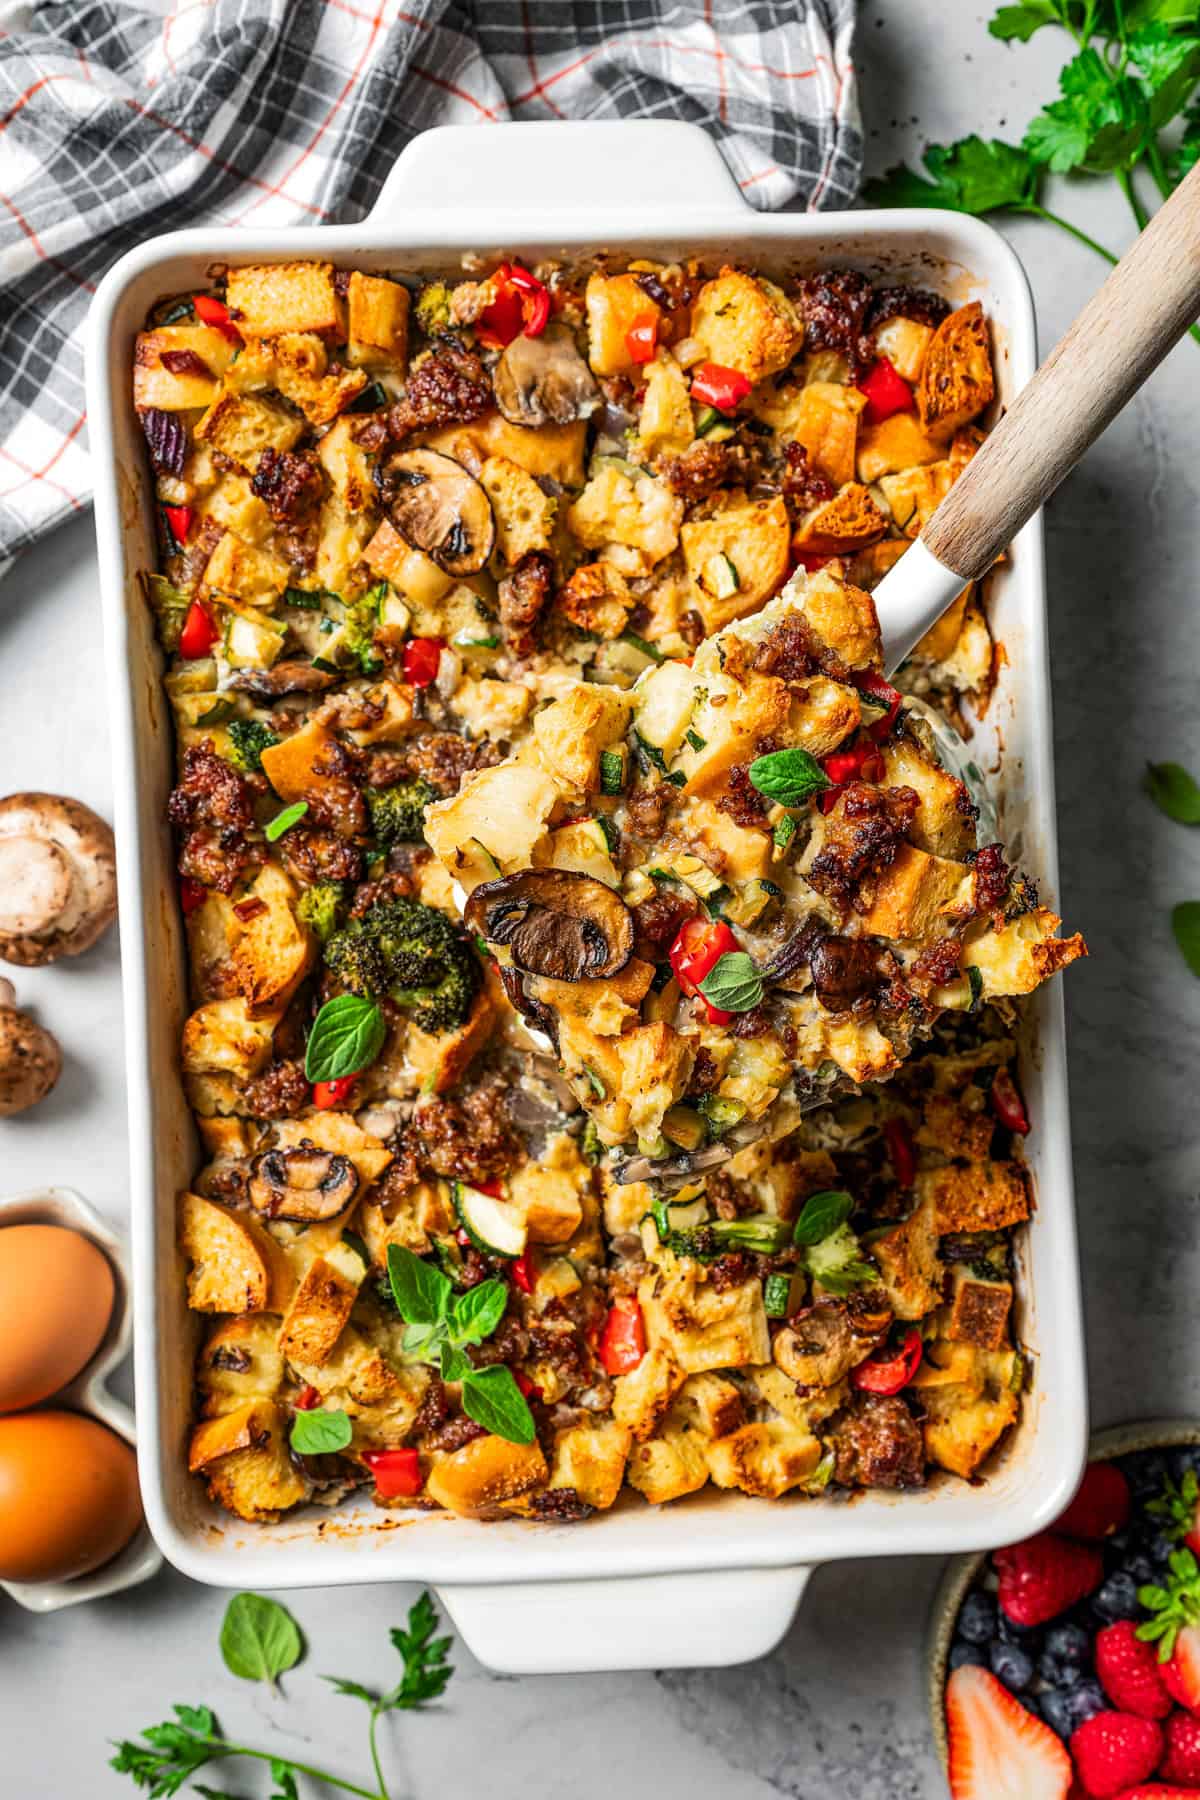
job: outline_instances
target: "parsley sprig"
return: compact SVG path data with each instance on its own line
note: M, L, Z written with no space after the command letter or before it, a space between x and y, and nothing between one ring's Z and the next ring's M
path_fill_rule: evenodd
M973 136L925 150L923 175L900 165L865 186L867 201L882 206L931 206L981 215L998 209L1039 217L1059 227L1113 264L1118 258L1073 222L1042 203L1047 174L1108 175L1116 180L1140 230L1149 218L1135 178L1143 169L1164 200L1200 158L1200 25L1195 0L1025 0L1000 6L988 25L991 35L1004 41L1025 43L1044 27L1061 27L1074 41L1077 50L1060 72L1058 98L1048 101L1029 123L1020 144ZM1168 128L1181 119L1183 129L1170 150L1164 141Z
M377 1786L369 1789L306 1763L224 1738L212 1710L204 1706L174 1705L174 1718L144 1729L139 1740L120 1740L110 1766L155 1800L169 1800L207 1764L240 1758L267 1764L275 1785L269 1800L299 1800L297 1778L302 1776L364 1800L390 1800L377 1748L376 1729L380 1718L390 1711L415 1709L441 1697L454 1670L447 1660L450 1638L434 1636L440 1620L428 1591L409 1610L407 1630L392 1629L391 1641L403 1660L403 1673L394 1685L379 1695L356 1682L327 1676L338 1692L362 1700L370 1709L369 1746ZM236 1800L227 1791L195 1783L195 1790L209 1800Z

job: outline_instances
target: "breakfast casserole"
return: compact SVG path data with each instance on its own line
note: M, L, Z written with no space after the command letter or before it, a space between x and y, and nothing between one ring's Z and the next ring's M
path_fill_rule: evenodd
M171 802L193 987L180 1061L207 1160L179 1205L190 1307L206 1316L189 1459L218 1503L249 1520L367 1487L377 1503L569 1521L612 1506L625 1486L658 1503L713 1485L765 1497L973 1476L1017 1416L1026 1369L1013 1327L1013 1234L1031 1212L1016 1056L1016 999L1085 952L995 844L976 841L976 803L937 755L937 712L962 727L987 705L997 660L983 592L964 594L888 681L872 594L979 446L996 387L983 308L839 269L776 283L741 265L500 266L420 281L302 261L212 271L213 290L162 302L137 339L133 389L154 473L163 556L143 580L165 650L179 761Z

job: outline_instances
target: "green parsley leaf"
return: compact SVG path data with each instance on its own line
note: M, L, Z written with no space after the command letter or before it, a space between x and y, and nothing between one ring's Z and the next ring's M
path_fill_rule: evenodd
M1089 46L1072 59L1060 73L1061 100L1050 103L1029 123L1022 144L1033 160L1061 173L1077 168L1100 172L1129 169L1143 151L1149 127L1149 108L1145 90L1129 76L1114 76L1099 52Z
M810 1246L821 1242L848 1220L853 1209L853 1200L848 1192L840 1190L825 1190L810 1196L796 1222L793 1233L793 1242L799 1246Z
M946 146L930 145L922 159L929 180L900 165L866 184L864 195L869 204L883 206L922 206L948 209L981 215L1005 206L1019 210L1035 201L1038 172L1022 148L995 139L986 141L974 135Z
M505 1283L497 1279L490 1279L480 1283L456 1299L450 1312L449 1331L451 1342L456 1345L480 1343L496 1329L502 1318L508 1301L508 1290Z
M303 818L309 810L307 801L298 801L285 808L269 821L264 828L264 834L268 842L274 843Z
M430 1595L426 1590L409 1611L407 1632L397 1627L390 1632L391 1641L404 1660L404 1676L388 1697L388 1709L413 1709L441 1696L453 1672L446 1659L451 1640L447 1637L433 1638L440 1620Z
M762 978L747 951L725 952L699 984L700 993L715 1007L727 1012L740 1013L750 1011L761 1002L764 990Z
M268 1681L273 1687L278 1675L293 1667L302 1656L303 1642L299 1628L292 1616L282 1605L268 1597L244 1591L232 1597L225 1612L219 1639L222 1657L231 1672L243 1679Z
M513 1443L528 1444L534 1441L536 1434L532 1414L516 1383L511 1369L501 1363L479 1370L474 1370L462 1381L462 1402L464 1413L488 1431Z
M1182 35L1163 22L1150 22L1134 32L1128 42L1129 59L1138 71L1141 83L1147 93L1150 126L1156 131L1168 124L1186 104L1200 79L1200 34L1200 18L1193 14L1193 31Z
M829 788L833 784L809 751L797 747L767 754L754 759L749 766L749 779L756 790L767 798L786 806L798 806L813 795Z
M1023 4L1002 5L988 24L989 34L1001 40L1026 42L1045 25L1062 23L1060 11L1053 0L1024 0Z
M1200 101L1196 101L1184 114L1184 133L1168 162L1169 179L1176 184L1200 161Z
M1200 788L1190 773L1177 762L1166 762L1158 764L1148 764L1144 783L1145 789L1157 806L1170 818L1176 822L1187 825L1200 824Z
M352 1437L352 1426L349 1418L343 1410L329 1410L318 1408L295 1413L289 1439L292 1448L300 1454L317 1455L340 1451L350 1444Z
M452 1283L444 1273L403 1246L393 1244L388 1246L387 1257L388 1274L393 1296L402 1318L410 1325L436 1325L448 1316L453 1293Z
M310 1031L305 1053L305 1075L310 1082L337 1080L358 1073L370 1065L379 1054L386 1037L386 1026L382 1011L376 1002L354 994L337 995L321 1007Z
M1188 901L1177 905L1172 912L1172 929L1178 946L1193 974L1200 978L1200 901Z

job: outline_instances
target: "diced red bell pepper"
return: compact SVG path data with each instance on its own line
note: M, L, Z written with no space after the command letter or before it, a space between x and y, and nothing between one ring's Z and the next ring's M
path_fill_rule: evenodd
M436 678L444 644L442 639L414 637L405 642L403 654L403 672L406 683L418 689L431 685Z
M890 1161L900 1188L908 1189L913 1186L916 1170L916 1154L912 1133L906 1121L897 1117L885 1121L884 1135Z
M306 1411L314 1409L319 1404L321 1397L319 1390L311 1384L307 1384L300 1390L295 1399L294 1404L295 1409L299 1411Z
M876 672L853 672L852 680L859 693L885 709L883 716L865 728L878 743L884 742L890 733L903 699L903 694Z
M551 315L551 296L544 283L519 264L500 264L491 278L494 297L476 322L476 335L486 347L503 349L522 333L530 337L542 335Z
M217 640L218 630L214 620L200 601L193 600L188 609L180 635L179 652L184 659L193 660L206 656Z
M899 1349L894 1351L878 1351L851 1371L851 1383L858 1390L885 1396L897 1394L910 1382L920 1366L923 1354L923 1341L919 1331L914 1327L906 1335Z
M180 546L185 545L194 520L194 508L185 505L177 506L163 505L163 512L173 537Z
M246 899L235 904L232 909L236 917L243 923L247 923L269 910L266 902L257 896L251 896Z
M750 393L752 383L740 371L707 361L694 372L691 385L692 398L723 413L733 413L740 402Z
M797 567L802 567L808 572L814 572L820 569L833 559L831 554L816 551L809 549L793 547L791 554L792 560L792 573Z
M637 319L626 333L625 339L627 351L631 361L636 364L646 364L654 358L657 345L658 319L656 315L648 314Z
M540 1402L543 1398L542 1390L522 1371L518 1369L511 1370L515 1383L523 1398L530 1399Z
M600 1339L599 1354L602 1365L607 1373L614 1376L629 1373L638 1367L646 1353L646 1339L641 1310L635 1300L618 1301L608 1312Z
M180 902L184 915L188 916L199 908L207 897L208 889L194 878L185 875L180 878L179 886Z
M509 269L509 281L522 297L522 330L527 337L537 337L544 331L551 315L551 295L546 285L520 264L513 264Z
M494 1198L502 1198L504 1192L502 1183L498 1177L485 1180L479 1180L471 1183L475 1190Z
M313 1083L312 1098L314 1106L323 1110L329 1110L340 1106L350 1093L358 1077L357 1072L343 1077Z
M831 812L846 785L853 780L878 781L884 773L883 761L873 741L868 737L863 737L851 749L832 752L819 759L823 770L833 785L818 795L818 807L824 815Z
M240 345L243 340L240 332L234 323L225 304L214 296L201 293L193 295L193 305L196 316L201 322L217 329L233 341Z
M868 424L877 424L897 413L915 411L915 403L912 389L897 372L888 358L880 355L867 373L856 385L858 389L867 399L864 416Z
M383 1499L416 1497L424 1486L418 1451L410 1446L386 1450L364 1452L363 1460L372 1475L377 1493Z
M1001 1125L1015 1134L1028 1135L1031 1128L1027 1110L1020 1092L1007 1068L1002 1066L996 1070L991 1087L990 1094L992 1109Z
M689 997L697 996L702 981L724 954L739 950L738 942L730 928L722 921L697 916L686 921L668 951L668 960L681 989ZM709 1022L720 1025L728 1023L733 1014L714 1006L702 995L706 1005Z
M530 1253L528 1249L509 1265L514 1284L524 1294L531 1295L534 1289L535 1279Z

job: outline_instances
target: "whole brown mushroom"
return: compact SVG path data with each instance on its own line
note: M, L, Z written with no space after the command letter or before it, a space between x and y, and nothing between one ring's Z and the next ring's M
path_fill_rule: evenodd
M22 966L37 966L87 950L111 924L117 909L114 839L111 827L87 807L72 798L29 791L0 798L0 958Z
M16 1005L15 990L10 982L0 978L0 1116L9 1116L31 1108L44 1098L55 1086L62 1069L62 1056L56 1039Z

